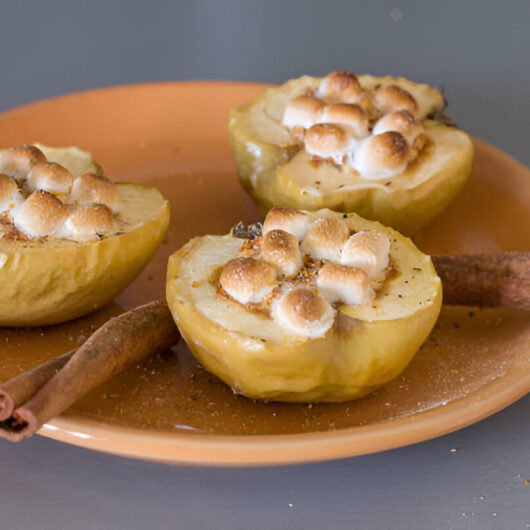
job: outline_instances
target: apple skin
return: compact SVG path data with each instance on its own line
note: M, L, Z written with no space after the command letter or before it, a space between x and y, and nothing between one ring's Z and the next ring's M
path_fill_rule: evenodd
M375 222L365 220L355 214L349 214L345 220L353 230L381 230L391 237L391 259L393 269L374 302L365 306L339 305L334 326L322 337L311 339L287 334L267 316L253 312L234 301L216 294L218 271L230 259L238 254L242 241L229 235L195 237L169 258L166 292L169 307L184 339L199 362L231 387L236 392L255 399L297 402L338 402L362 397L396 377L409 363L429 334L437 319L442 302L441 283L428 256L421 253L408 238ZM320 210L318 216L345 216L328 210Z

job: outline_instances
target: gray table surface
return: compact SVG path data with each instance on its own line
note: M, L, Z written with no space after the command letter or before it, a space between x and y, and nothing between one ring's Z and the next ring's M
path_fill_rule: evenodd
M124 0L90 1L0 1L0 110L60 94L102 86L167 79L221 79L277 82L306 73L322 75L333 69L346 68L359 73L397 74L444 87L451 111L464 129L498 147L530 166L529 132L530 42L530 3L526 1L356 1L204 1L188 2ZM530 441L530 395L511 406L478 424L436 439L392 451L331 462L282 467L233 469L174 467L91 452L40 437L15 445L0 440L0 460L3 483L0 489L0 529L200 529L204 528L249 529L287 528L292 529L530 529Z

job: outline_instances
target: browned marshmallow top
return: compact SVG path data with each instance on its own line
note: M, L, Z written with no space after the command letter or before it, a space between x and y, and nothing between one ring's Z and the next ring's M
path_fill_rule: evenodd
M345 71L335 71L323 78L314 96L300 96L293 99L286 106L282 125L292 130L295 139L303 139L305 150L315 160L324 160L340 166L347 165L353 168L364 178L374 180L387 179L402 173L419 154L426 144L428 139L423 126L415 120L419 109L418 103L411 93L399 86L392 84L364 90L355 74ZM300 135L300 129L307 131Z
M379 287L385 279L387 269L389 265L389 261L390 241L386 235L376 231L359 231L349 237L342 249L340 262L345 265L351 266L363 270L374 286Z
M284 276L291 276L297 273L302 268L302 259L298 240L294 235L282 230L273 230L268 232L263 236L262 247L262 259L266 262L274 266L281 271Z
M335 311L329 302L317 292L311 289L299 287L286 292L283 295L275 306L273 312L275 319L283 325L288 330L295 334L311 338L315 338L324 335L333 324L335 316Z
M363 270L348 266L341 265L333 263L327 263L318 271L317 284L320 291L331 301L337 301L341 300L348 305L361 305L369 303L375 296L375 293L366 274Z
M268 213L263 224L263 234L265 235L272 230L279 229L287 232L293 235L299 240L303 238L309 229L310 225L312 222L310 215L293 209L281 207L273 207Z
M82 206L74 210L65 223L65 232L73 235L75 239L83 240L90 239L95 233L98 237L114 235L117 232L116 221L112 212L105 204L93 204L88 206Z
M259 302L263 297L271 291L276 279L275 269L263 261L250 257L239 257L229 261L224 267L220 276L220 284L227 294L242 304Z
M342 126L329 123L312 125L307 131L304 137L306 149L308 153L321 158L331 158L338 164L342 163L344 152L348 144L348 137L346 131Z
M338 261L340 258L340 253L342 248L349 236L349 230L345 222L335 217L316 219L303 240L301 247L303 252L321 260Z
M59 164L47 161L45 156L36 146L26 145L0 151L0 222L2 226L0 236L12 239L37 239L48 237L78 240L88 240L112 235L118 232L116 214L120 208L121 200L118 188L106 178L98 175L88 174L75 178L69 170Z
M105 204L111 211L115 213L119 210L121 202L119 191L113 183L107 178L101 175L87 173L79 177L74 181L71 194L72 200L78 204L83 205L98 203Z
M407 111L397 111L385 115L377 121L373 128L373 134L375 135L390 131L395 131L401 133L407 141L413 140L418 133L422 132L423 128L417 122L411 113Z
M18 214L15 218L15 226L23 233L32 238L42 237L46 235L54 234L61 224L65 221L69 214L68 207L64 204L54 195L46 191L38 190L32 193L23 203Z
M369 122L368 117L360 105L353 104L332 104L323 106L318 118L318 123L339 124L351 129L354 136L360 138L369 134Z
M273 208L267 215L264 222L263 236L243 243L240 251L242 255L229 261L222 269L219 282L222 291L238 302L265 313L272 318L289 333L312 338L323 336L333 325L336 312L333 304L360 305L370 303L383 283L389 266L390 241L385 234L375 231L364 231L352 233L343 219L336 217L319 217L309 212L301 212L286 208Z
M320 86L318 93L325 101L332 103L356 103L361 97L363 92L358 79L352 72L342 70L332 72L325 77Z
M39 149L32 145L23 145L21 146L13 147L0 151L0 172L8 175L17 180L24 180L28 172L37 164L46 162L46 157Z
M376 105L382 114L404 110L415 116L418 111L418 104L414 97L406 90L396 85L389 85L377 91L375 98Z
M307 129L313 124L317 122L321 111L325 105L323 101L315 97L303 95L293 99L287 105L283 121L288 128L301 127Z
M66 194L70 193L74 179L72 173L62 166L56 163L50 162L36 164L27 174L25 186L28 190L41 190Z
M395 174L402 172L407 166L409 150L407 142L402 134L396 131L388 131L383 133L372 136L363 141L357 150L353 163L354 168L366 178L380 180L378 179L390 178Z

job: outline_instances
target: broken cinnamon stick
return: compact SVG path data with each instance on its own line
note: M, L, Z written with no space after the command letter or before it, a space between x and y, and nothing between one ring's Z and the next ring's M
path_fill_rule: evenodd
M9 418L0 423L0 435L12 441L19 441L32 435L46 422L62 412L90 390L101 384L150 354L168 349L178 341L179 334L166 303L158 300L136 308L110 320L93 334L71 357L62 368L23 405L16 408Z
M463 255L450 255L432 256L432 260L436 270L442 281L443 289L443 303L449 305L459 305L489 307L498 307L522 309L530 310L530 252L508 252L502 253Z
M0 421L4 421L10 417L15 409L23 404L49 381L66 363L77 350L73 350L42 364L27 372L21 374L0 385Z

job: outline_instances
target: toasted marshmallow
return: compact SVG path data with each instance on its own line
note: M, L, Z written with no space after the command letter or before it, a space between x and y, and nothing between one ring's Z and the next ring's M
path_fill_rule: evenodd
M262 261L249 257L239 257L229 261L224 267L220 276L220 284L227 294L242 304L253 303L257 303L263 299L274 287L276 279L276 273L273 267Z
M297 273L302 268L302 260L298 240L295 236L282 230L271 230L263 237L262 246L262 259L266 262L274 266L280 270L284 276L291 276Z
M110 209L103 204L93 204L93 205L76 208L66 220L64 224L57 232L57 237L61 237L78 241L84 241L97 238L100 236L110 236L116 233L117 229L114 217Z
M118 188L109 180L105 176L87 173L74 180L71 193L71 200L80 205L86 205L96 203L104 204L110 208L113 213L119 212L121 204L121 198Z
M344 128L338 125L327 123L314 125L307 130L304 138L306 151L311 155L326 159L331 158L337 164L341 164L348 150L349 144L349 138Z
M361 231L351 235L342 250L341 260L341 264L355 267L364 271L373 285L377 288L381 285L384 280L389 263L390 240L386 235L381 232L375 231Z
M289 128L300 127L307 129L311 127L316 122L318 114L325 105L323 101L313 96L300 96L291 100L287 105L284 114L282 122L283 125Z
M35 190L40 189L45 191L56 192L67 194L70 192L74 179L74 177L71 172L59 164L51 162L36 164L28 173L26 178L25 187L30 190Z
M340 301L348 305L361 305L366 304L372 300L375 296L375 292L366 273L362 270L358 268L332 263L326 263L319 271L317 279L317 286L322 295L326 297L330 302Z
M415 98L406 90L396 85L387 85L378 91L375 97L375 104L379 111L383 114L401 110L405 110L416 116L418 112L418 104Z
M327 75L321 82L317 94L327 102L332 103L354 103L359 100L362 95L362 89L357 78L352 72L344 71L334 71Z
M372 136L363 141L355 151L354 158L352 164L355 169L366 179L374 180L387 179L399 174L406 169L409 157L409 151L407 142L401 133L394 131L389 131L384 133Z
M269 231L278 229L289 233L296 237L296 238L301 241L311 226L312 220L310 216L306 214L293 209L280 207L274 207L268 212L264 221L262 229L263 235L266 235Z
M327 300L314 291L306 288L296 288L285 293L273 307L272 315L275 321L286 330L295 334L310 338L315 338L323 336L332 326L334 321L335 313L333 308Z
M421 134L424 134L424 129L422 125L418 123L409 111L399 111L387 114L378 121L373 128L372 134L376 135L391 131L395 131L401 133L411 147L414 146L416 138Z
M57 231L68 216L69 211L67 206L60 201L56 196L46 191L38 190L31 194L22 205L19 211L15 216L14 221L15 227L29 237L40 237L52 235Z
M8 211L13 209L17 200L18 192L18 187L15 181L10 177L6 174L0 173L0 214L5 211L8 210Z
M341 250L349 236L349 230L345 222L340 219L333 217L317 219L313 224L301 243L301 249L304 254L308 254L316 259L338 262L340 259Z
M367 136L369 134L368 125L368 119L364 111L359 105L349 104L332 104L330 105L326 105L319 114L317 121L317 123L327 123L340 124L350 129L355 137L360 138Z
M32 145L21 145L23 146L14 147L0 151L0 172L8 175L17 180L24 180L31 168L37 164L46 162L47 160L44 154L36 147Z

